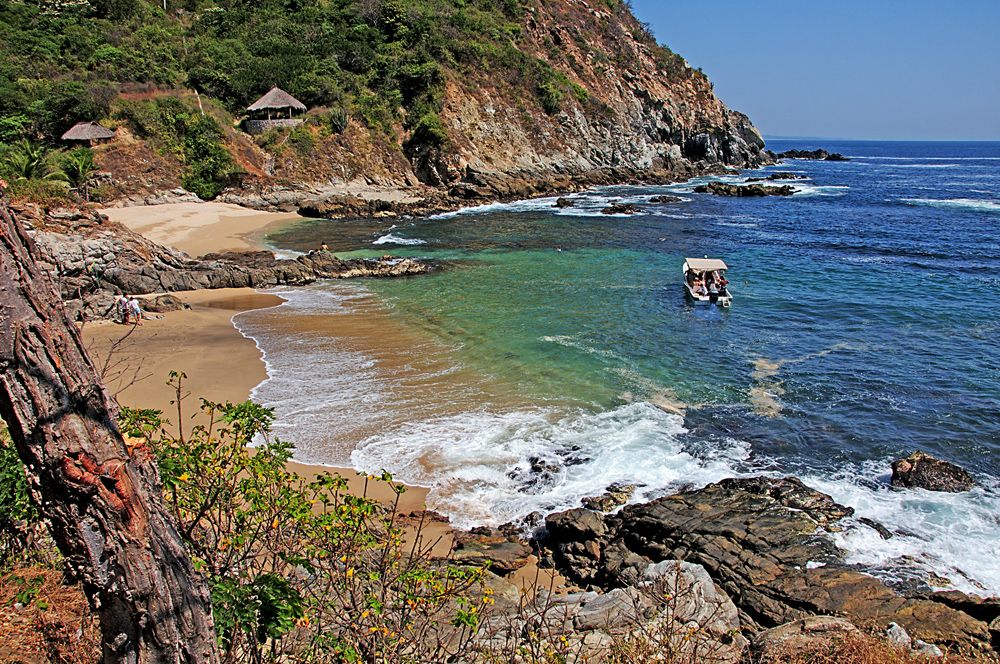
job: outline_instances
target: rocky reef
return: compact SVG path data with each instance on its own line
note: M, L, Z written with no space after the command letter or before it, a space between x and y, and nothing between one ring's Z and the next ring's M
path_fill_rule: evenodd
M287 260L276 259L269 251L216 253L195 260L183 253L157 244L93 211L74 209L48 211L33 205L12 206L13 214L30 232L42 255L42 259L60 286L64 301L72 317L81 319L104 317L111 312L115 295L120 292L134 295L203 289L243 287L263 288L278 285L304 285L318 280L364 277L396 277L423 274L434 268L433 264L423 261L386 256L381 258L341 260L329 252L319 251Z
M797 190L790 185L774 186L768 186L757 184L738 185L721 182L711 182L705 185L700 185L695 188L696 193L708 193L719 196L738 197L792 196Z
M795 479L750 478L725 480L701 489L669 496L646 504L626 506L619 513L610 515L579 508L547 516L538 544L548 564L582 587L605 592L632 587L642 579L650 565L677 559L701 566L736 606L742 629L753 634L818 615L841 616L856 625L887 630L892 622L903 627L911 638L958 652L983 652L997 646L996 620L1000 614L1000 603L955 593L914 593L908 597L845 563L844 554L828 535L845 527L854 512Z

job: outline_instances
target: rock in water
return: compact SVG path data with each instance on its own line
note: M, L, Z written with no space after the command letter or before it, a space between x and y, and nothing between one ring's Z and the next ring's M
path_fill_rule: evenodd
M695 193L709 193L720 196L741 197L786 196L794 194L797 190L790 185L774 186L766 186L759 184L739 185L720 182L711 182L706 185L696 186Z
M564 197L560 197L555 201L554 207L559 208L566 208L575 206L575 202L571 199Z
M658 195L660 196L655 196L649 199L650 203L658 204L667 203L681 202L683 199L679 197L670 195Z
M940 460L920 451L915 451L907 457L892 462L891 486L909 488L921 488L932 491L949 492L954 493L968 491L977 484L968 472L954 464Z
M602 214L606 215L625 214L635 214L640 212L640 208L633 204L624 204L616 203L607 207L602 210Z
M832 161L848 161L850 159L839 153L830 153L823 149L811 150L813 151L801 150L789 150L776 155L778 159L802 159Z

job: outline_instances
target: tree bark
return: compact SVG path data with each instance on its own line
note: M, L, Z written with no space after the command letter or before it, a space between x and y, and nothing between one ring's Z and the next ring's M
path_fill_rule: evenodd
M116 410L82 344L80 333L68 318L49 276L36 265L37 248L14 218L0 188L0 411L26 468L33 501L50 524L53 536L66 561L70 574L78 578L101 623L104 662L136 664L215 663L219 660L207 585L195 571L171 517L162 504L160 483L154 458L142 447L130 454L116 423Z

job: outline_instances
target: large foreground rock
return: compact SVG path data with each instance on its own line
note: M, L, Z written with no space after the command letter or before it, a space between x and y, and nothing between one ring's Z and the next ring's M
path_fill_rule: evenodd
M952 607L928 599L903 597L878 580L850 567L828 533L844 528L840 522L853 511L794 479L749 478L727 480L699 489L624 508L617 514L607 516L579 508L548 517L542 542L548 561L576 584L606 589L627 587L636 583L650 563L666 559L679 559L701 565L737 605L743 627L758 631L815 615L842 615L858 625L874 625L884 630L892 621L904 626L914 638L951 647L971 650L990 647L989 623Z
M908 456L893 462L891 482L892 486L908 488L922 488L927 490L954 493L968 491L976 485L971 475L963 469L953 464L936 458L920 451L916 451Z

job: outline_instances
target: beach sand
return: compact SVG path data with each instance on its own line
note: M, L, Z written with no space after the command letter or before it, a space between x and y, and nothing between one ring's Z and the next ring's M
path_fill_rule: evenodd
M195 257L214 252L260 249L260 241L269 229L278 227L302 218L293 213L271 213L251 210L230 204L211 202L113 208L101 210L104 215L155 242L177 249Z
M171 423L168 431L175 432L178 421L175 390L167 384L171 370L186 373L181 419L185 430L198 423L200 400L241 402L249 398L251 390L267 377L262 357L253 341L242 336L230 320L239 311L275 306L283 301L278 297L243 288L173 293L192 308L162 314L162 318L145 320L142 326L134 327L108 322L87 324L82 331L88 351L99 369L105 368L105 384L121 405L161 410ZM349 480L353 492L360 494L365 490L365 479L352 469L309 465L290 461L289 469L307 478L326 471L339 473ZM409 486L398 504L401 513L422 512L425 508L427 489ZM388 503L395 499L394 491L382 483L369 483L368 496ZM447 531L447 525L433 521L424 533L425 541L436 539ZM449 549L451 539L441 545Z

